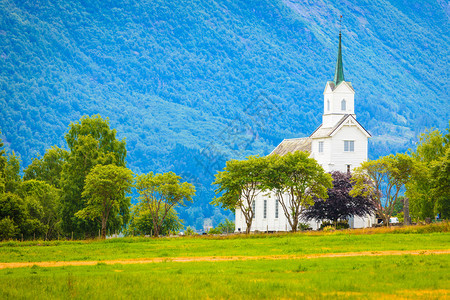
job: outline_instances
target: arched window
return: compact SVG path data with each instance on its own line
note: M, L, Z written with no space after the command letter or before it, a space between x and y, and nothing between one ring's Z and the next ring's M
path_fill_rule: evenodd
M346 101L344 98L341 102L341 110L344 111L346 110Z
M330 102L328 98L327 101L327 111L330 111Z

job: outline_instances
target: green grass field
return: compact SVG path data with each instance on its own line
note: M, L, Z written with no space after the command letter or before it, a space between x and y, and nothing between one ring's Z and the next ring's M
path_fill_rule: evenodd
M430 298L443 299L450 296L448 288L450 283L448 255L416 256L407 255L403 256L340 258L327 258L302 260L254 261L210 262L145 264L139 265L110 265L100 264L88 267L71 267L43 268L37 267L0 270L0 298L5 299L36 298L78 298L83 299L126 298L222 298L226 299L247 298L292 298L296 297L323 298L379 298L402 297L414 299L421 298Z
M0 299L83 298L103 299L108 298L219 298L223 299L286 298L324 298L359 299L363 298L378 299L395 298L414 299L450 299L450 254L436 255L365 256L347 257L327 257L273 260L268 259L210 262L178 262L166 261L155 263L126 265L118 264L107 265L101 262L94 266L34 267L0 269ZM48 242L5 242L0 244L0 263L11 262L76 261L131 259L159 257L240 256L297 255L369 251L404 250L429 250L450 249L450 236L447 223L438 227L384 232L380 230L378 234L358 234L348 231L329 234L308 233L275 235L258 235L250 236L146 239L136 238L99 241Z

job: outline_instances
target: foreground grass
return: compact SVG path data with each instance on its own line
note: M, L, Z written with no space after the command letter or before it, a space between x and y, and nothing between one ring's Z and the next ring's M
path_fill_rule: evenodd
M299 297L303 298L382 299L395 297L408 298L444 299L450 297L449 255L412 256L405 256L330 258L295 260L261 261L197 262L183 263L167 262L155 264L131 265L111 265L99 264L95 266L47 268L36 267L0 270L0 299L76 298L80 299L131 298L179 298L188 299L221 298L225 299L286 298Z
M330 234L310 233L266 235L219 237L204 237L162 238L158 239L146 238L128 238L107 240L35 242L6 242L0 243L0 262L29 262L52 261L82 261L128 259L163 257L220 256L252 256L275 255L296 255L326 253L358 252L363 251L449 249L450 242L449 223L437 226L419 227L413 227L396 231L381 229L377 231L369 230L363 235L364 231L356 231L338 232ZM430 233L420 233L434 231Z

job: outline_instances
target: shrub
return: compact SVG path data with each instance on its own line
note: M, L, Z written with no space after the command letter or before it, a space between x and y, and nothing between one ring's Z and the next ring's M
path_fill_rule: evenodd
M189 226L188 226L185 231L184 233L186 236L190 236L197 235L197 233Z
M305 223L299 223L298 228L301 231L311 230L312 229L309 224Z
M11 239L15 237L17 233L17 225L16 227L14 223L9 217L3 218L5 219L0 220L0 240L7 240Z
M330 226L336 229L336 230L343 229L348 229L349 227L348 221L346 220L340 220L342 221L338 221L336 225L334 222L332 222L326 221L321 224L320 229L321 230L325 228L326 227Z
M322 225L321 228L324 232L335 231L335 228L333 226L329 225L327 226L326 226L322 228Z

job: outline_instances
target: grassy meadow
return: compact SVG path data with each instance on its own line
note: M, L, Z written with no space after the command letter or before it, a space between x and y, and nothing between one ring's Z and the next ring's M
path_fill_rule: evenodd
M84 266L4 268L0 270L0 299L74 298L78 299L85 298L101 299L108 298L179 298L188 299L201 298L244 299L263 298L325 298L358 299L362 298L383 299L394 297L408 299L441 299L450 298L450 255L420 255L327 257L271 260L265 259L229 261L179 262L167 261L143 264L104 264L101 260L132 259L162 257L240 256L298 255L368 251L405 250L437 250L450 249L449 224L444 224L430 226L389 229L342 231L330 233L310 233L214 237L152 238L129 238L100 241L6 242L0 243L0 263L11 262L74 261L100 261L94 266Z

